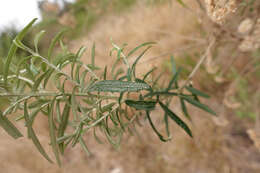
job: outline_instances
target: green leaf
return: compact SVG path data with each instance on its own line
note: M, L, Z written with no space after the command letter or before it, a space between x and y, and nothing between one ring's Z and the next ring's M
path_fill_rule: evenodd
M51 142L52 149L54 154L56 158L56 160L59 166L61 166L61 164L59 156L59 151L57 145L57 141L56 137L55 126L53 116L53 112L55 100L57 98L54 98L51 104L51 106L48 106L48 117L49 131Z
M35 77L38 73L39 75L39 70L37 68L33 63L32 59L31 58L30 68L31 72Z
M3 115L1 111L0 112L0 126L11 136L15 139L20 138L18 137L23 137L23 136L17 128L4 116Z
M3 117L4 116L12 112L17 105L26 100L30 98L30 96L26 96L18 100L13 103L7 108L5 110L3 113Z
M161 106L165 113L169 115L169 117L177 123L180 127L184 129L187 134L191 137L192 137L192 133L191 131L184 121L183 121L173 112L165 105L160 101L159 102L160 106Z
M152 47L150 46L148 47L137 57L132 66L132 69L131 69L133 73L134 77L136 77L136 71L135 73L136 66L138 62L143 56L146 52L147 51Z
M41 107L43 105L51 101L52 100L47 99L35 98L38 99L34 101L29 104L28 107L30 109Z
M38 150L42 155L44 157L51 163L53 163L53 162L49 157L40 143L32 127L32 122L29 117L27 106L27 101L25 101L24 106L24 116L26 123L27 128L30 140L31 138L34 144Z
M82 65L80 64L78 64L76 68L75 77L75 81L76 79L77 83L80 83L80 69Z
M103 92L136 92L142 90L149 90L150 88L150 86L149 85L145 83L133 82L127 81L109 80L104 80L95 83L91 86L90 86L89 90L90 92L94 91Z
M57 138L57 144L63 143L68 140L69 140L75 136L75 134L68 134L70 135L65 135L59 138Z
M77 59L81 58L83 54L86 50L86 47L83 46L81 47L80 48L76 54Z
M154 67L144 75L143 80L145 80L151 73L157 69L158 68Z
M171 56L171 60L172 70L172 74L175 75L177 71L176 64L173 56Z
M47 102L46 102L40 105L35 109L33 111L30 115L31 124L32 123L33 123L37 114L41 111L48 105L49 105L49 102L51 101Z
M97 137L95 126L93 129L93 133L96 140L99 144L103 144L103 143L98 136Z
M118 122L116 120L118 119L114 116L116 116L115 112L112 112L110 116L111 121L112 121L115 126L118 126Z
M88 70L85 70L80 74L81 78L80 76L80 81L81 87L79 89L82 91L80 92L84 91L84 89L86 85L85 81L87 73L88 73Z
M94 68L95 66L95 43L93 43L91 55L91 64Z
M146 42L138 46L132 50L128 53L127 57L131 56L132 54L142 47L153 44L156 44L156 42Z
M107 76L107 66L105 66L103 76L104 80L106 80Z
M206 98L210 98L210 96L192 87L186 86L185 87L186 89L193 94L196 95Z
M161 141L166 142L170 139L164 139L164 138L158 131L155 127L150 117L150 112L148 111L146 111L146 114L149 122L152 128L157 135Z
M79 142L83 150L86 152L87 156L90 156L91 154L87 146L81 136L79 139Z
M129 106L135 108L137 110L145 110L149 111L150 110L154 110L155 108L156 102L154 101L140 101L130 100L126 100L125 103Z
M187 8L186 4L181 0L176 0L177 2L185 8Z
M81 136L82 131L83 127L83 123L80 123L76 131L76 134L72 142L72 147L73 147L78 143L79 139Z
M103 113L109 111L111 111L113 107L113 106L117 103L113 102L111 103L110 103L104 106L100 109L100 112Z
M166 91L169 91L171 89L173 84L175 83L175 85L178 80L179 73L181 72L181 69L178 69L178 70L174 75L170 82L169 83L168 87L167 87ZM176 87L177 87L177 86L176 85Z
M43 30L41 31L40 32L36 34L34 41L34 45L36 53L38 53L39 49L38 48L38 44L40 40L45 33L45 31Z
M17 45L16 47L15 43L12 43L11 48L9 50L6 60L4 67L4 81L6 86L7 84L7 78L10 67L10 65L12 61L12 59L15 54L17 50ZM26 34L35 22L37 19L35 18L16 36L15 40L17 40L21 41Z
M55 70L50 68L51 69L47 70L48 75L47 73L46 76L44 80L44 88L46 88L46 86L48 82L48 81Z
M216 112L215 112L208 107L208 106L201 103L189 97L185 96L181 96L184 100L197 107L213 115L216 115Z
M48 50L48 60L50 61L53 51L54 48L56 43L61 39L63 35L67 30L68 29L64 29L58 33L52 40L50 46Z
M58 133L57 137L60 138L65 135L64 134L64 133L67 127L69 118L70 111L71 97L69 97L68 99L68 103L67 101L66 103L61 116L61 122L58 129ZM60 151L63 155L64 151L64 143L60 143L59 146Z
M123 132L125 132L125 128L123 123L121 119L120 120L119 111L117 108L116 113L116 117L118 121Z
M123 68L119 68L113 76L113 80L115 80L119 77L118 76L124 73L124 69Z
M47 71L41 75L35 82L33 86L32 91L35 91L33 92L37 91L38 88L44 78L48 75L48 71Z
M191 116L190 118L188 111L187 110L187 108L183 99L181 97L180 99L181 107L184 114L189 120L191 120Z
M170 136L169 124L168 117L169 117L167 113L164 113L164 119L166 131L168 138L172 138L170 137L171 135ZM171 100L168 100L166 104L166 106L169 106Z
M159 97L159 95L174 96L178 96L178 93L165 91L158 91L154 92L151 92L145 95L144 97L146 97L158 95Z

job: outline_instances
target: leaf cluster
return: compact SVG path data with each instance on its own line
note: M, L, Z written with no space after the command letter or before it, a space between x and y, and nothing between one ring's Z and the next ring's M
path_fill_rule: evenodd
M103 137L97 134L103 133L109 143L115 147L119 147L123 134L126 132L135 133L135 124L141 124L139 119L143 118L147 119L152 129L161 141L165 142L171 139L169 127L169 119L174 122L181 128L192 138L192 132L187 124L175 113L169 107L173 97L179 98L184 115L189 119L191 119L187 109L187 104L191 104L205 111L215 115L215 112L205 105L200 102L199 97L209 98L208 95L194 88L190 85L180 89L178 82L181 69L177 69L172 56L172 69L173 77L165 88L158 87L158 80L160 76L155 80L150 76L156 69L152 69L139 78L136 74L136 67L138 62L151 47L155 42L149 42L141 44L126 54L124 52L124 46L121 48L114 43L111 51L111 55L116 52L116 60L111 69L106 67L102 69L95 64L95 44L92 48L91 59L91 64L86 64L80 60L86 48L82 47L75 53L69 52L62 41L62 36L65 31L61 31L52 41L49 48L48 54L45 56L40 55L38 51L38 44L45 32L41 31L35 36L34 43L34 49L29 48L22 42L23 38L29 31L36 19L34 19L17 35L12 44L5 61L2 60L3 66L3 75L0 75L0 97L9 99L10 103L6 109L0 113L0 126L11 136L16 139L23 136L21 133L9 119L8 115L18 112L20 114L16 119L17 121L24 120L27 128L27 137L31 139L35 146L39 151L48 161L52 161L41 144L34 130L33 124L37 116L44 116L48 119L50 142L53 152L59 165L61 164L60 157L68 146L74 146L79 144L87 154L91 154L84 139L85 133L92 133L94 138L100 143L104 142ZM158 105L164 112L164 123L167 136L162 135L156 128L151 117L151 112L155 110ZM14 64L13 60L18 49L23 50L30 55L20 58L19 62ZM141 50L142 51L131 65L129 62L129 57ZM58 43L61 48L61 52L57 54L53 52ZM95 71L103 71L99 77ZM71 73L66 73L69 68ZM137 93L138 97L134 97ZM54 86L50 87L52 83Z

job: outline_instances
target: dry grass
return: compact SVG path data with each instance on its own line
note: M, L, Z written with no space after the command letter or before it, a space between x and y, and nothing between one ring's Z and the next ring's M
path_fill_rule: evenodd
M93 138L92 134L86 134L85 138L87 143L93 154L91 157L87 157L83 151L78 147L67 150L63 161L63 168L59 168L55 165L51 165L41 157L31 142L24 138L18 143L9 137L1 130L0 153L0 160L1 172L8 173L18 172L23 173L34 172L39 173L43 172L68 173L78 172L107 173L155 173L159 172L166 173L221 173L248 173L246 172L255 173L260 171L259 161L260 157L249 138L243 133L244 127L233 129L235 125L230 125L222 127L216 125L209 115L194 108L188 107L193 116L192 130L194 134L194 139L190 139L182 130L172 123L171 130L173 133L173 140L167 143L162 143L151 130L146 121L141 128L137 128L141 137L135 136L131 137L125 135L121 147L118 151L114 150L111 146L98 144ZM146 55L141 63L138 67L142 72L148 71L151 66L160 66L165 56L153 59L153 57L194 45L199 46L206 45L204 39L198 37L199 26L196 16L178 5L174 3L171 7L167 4L150 7L145 6L140 3L125 14L121 16L108 16L102 19L92 30L88 35L70 44L71 49L75 52L82 44L90 48L94 40L96 43L96 63L102 67L111 64L112 58L108 53L111 48L110 37L119 45L127 42L130 49L138 44L147 41L156 41L158 44ZM38 134L45 147L48 147L48 135L46 132L46 122L43 117L38 120L36 125L40 130ZM230 111L223 107L220 101L213 99L207 102L220 116L220 118L227 117L225 111ZM160 130L164 130L161 121L162 112L158 110L152 116ZM171 106L175 112L182 115L178 105L174 102ZM190 6L195 9L197 8L194 1L190 0ZM91 57L87 54L82 58L89 62ZM229 116L226 121L233 121L232 115L228 114ZM20 129L23 129L23 123L19 123Z

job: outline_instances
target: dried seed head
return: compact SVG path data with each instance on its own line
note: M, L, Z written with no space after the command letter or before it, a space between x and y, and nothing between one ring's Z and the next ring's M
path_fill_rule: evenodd
M238 27L238 32L241 34L248 34L251 30L253 28L253 24L254 24L253 20L249 18L246 18L246 19L242 21Z
M252 26L250 30L253 30L251 34L250 35L246 35L244 38L244 39L241 43L239 47L240 50L244 52L249 51L253 51L259 48L260 48L260 18L259 18L256 23L253 29ZM253 24L252 25L253 27Z
M223 23L229 14L234 13L237 9L237 5L238 7L236 0L205 0L205 3L208 15L213 21L219 24L223 24Z

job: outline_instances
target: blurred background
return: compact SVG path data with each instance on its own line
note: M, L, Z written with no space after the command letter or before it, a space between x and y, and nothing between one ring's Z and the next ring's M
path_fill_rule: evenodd
M143 59L137 67L140 75L156 65L164 74L160 82L171 79L171 70L170 55L174 55L177 65L183 67L183 73L181 77L184 81L202 56L207 56L206 61L192 80L194 86L211 95L211 100L201 100L217 112L218 117L214 117L191 106L187 108L191 111L192 122L189 123L195 137L191 139L175 125L171 124L173 138L170 142L162 143L150 128L146 122L140 126L136 126L137 132L125 134L120 148L116 150L105 141L100 145L91 134L86 134L85 139L92 153L90 157L86 156L80 147L70 148L65 152L62 168L47 162L38 152L31 142L25 138L14 140L0 128L0 162L1 172L8 173L48 172L52 173L71 173L76 171L98 173L196 173L260 173L260 167L260 37L260 2L256 0L97 0L58 0L46 1L29 0L23 1L15 0L1 1L0 10L0 58L5 58L16 34L28 23L34 18L38 17L38 22L24 40L25 45L33 46L33 39L35 34L42 30L47 31L40 43L40 53L45 54L52 38L63 28L68 29L64 37L64 41L70 51L75 52L82 46L91 47L95 41L96 47L96 63L103 67L111 64L109 52L112 48L110 38L119 45L128 44L127 49L131 49L144 42L153 41L158 42ZM49 145L48 126L44 116L35 124L39 138L49 152ZM152 116L159 129L163 130L162 114L159 110ZM171 108L181 116L182 112L178 103L173 101ZM18 128L26 134L23 122L16 122ZM86 63L90 61L90 50L82 58ZM6 100L0 97L0 109L4 109ZM3 68L0 63L0 76Z

